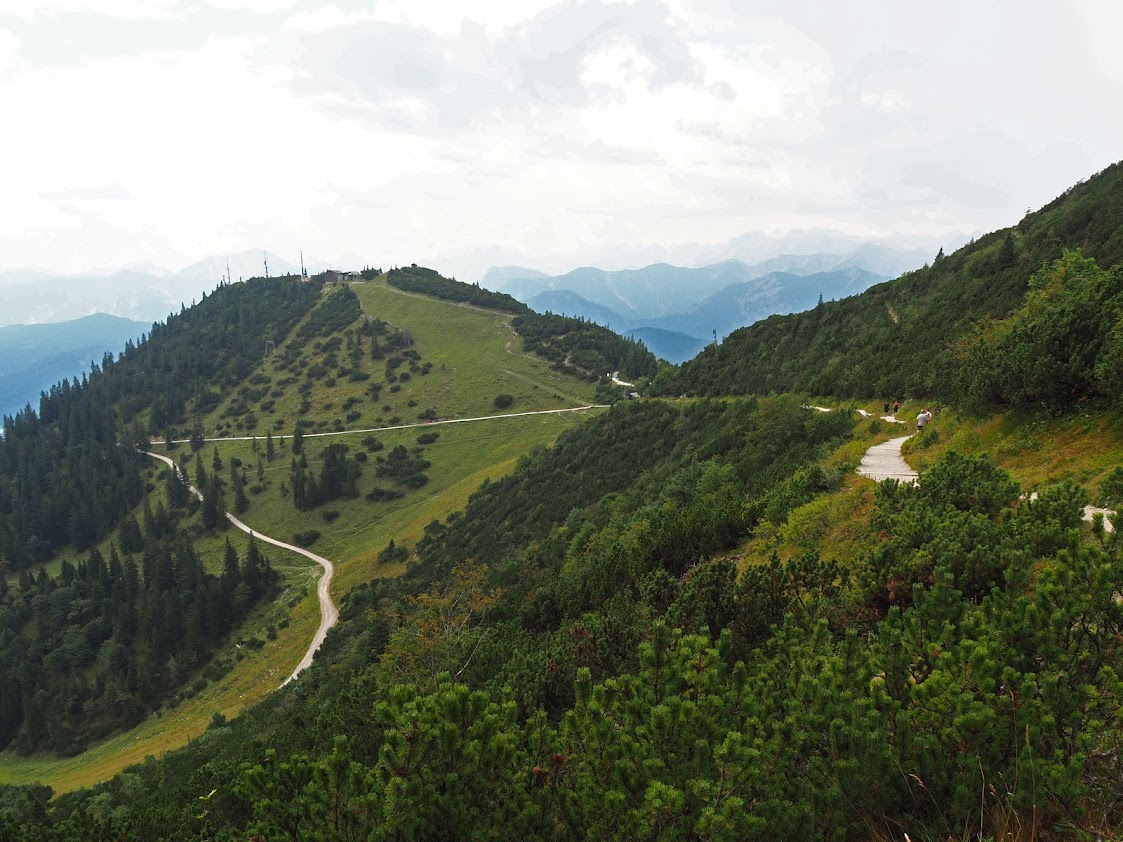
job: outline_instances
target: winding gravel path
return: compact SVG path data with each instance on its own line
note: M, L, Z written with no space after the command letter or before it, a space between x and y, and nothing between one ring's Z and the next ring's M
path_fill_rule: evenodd
M255 538L267 543L299 554L320 565L325 570L319 581L317 589L321 615L321 621L309 647L292 672L280 686L284 686L298 677L299 674L311 664L315 654L322 644L330 628L338 622L338 611L330 595L330 585L335 570L332 562L303 548L286 543L254 530L249 527L230 512L226 512L225 516L231 524ZM145 450L146 455L166 463L182 479L183 473L170 457ZM201 501L204 495L190 483L187 489Z

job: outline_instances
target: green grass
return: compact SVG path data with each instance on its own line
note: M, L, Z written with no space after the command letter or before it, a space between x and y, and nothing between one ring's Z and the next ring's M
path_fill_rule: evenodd
M974 455L986 455L1029 491L1064 481L1084 485L1097 503L1101 483L1112 469L1123 464L1123 416L1118 411L1081 413L1061 418L1046 414L1012 413L984 418L969 417L946 406L922 436L910 438L902 450L909 465L922 472L951 450ZM874 483L849 473L838 490L819 497L791 512L783 524L764 524L734 553L741 567L765 561L773 551L788 560L809 549L844 563L872 547L878 538L868 523L873 510ZM853 468L868 447L895 436L915 432L915 425L875 424L872 419L857 422L854 439L840 447L823 461L824 468ZM897 413L901 419L912 419L928 403L913 400ZM881 407L868 404L861 407L879 415ZM815 400L813 404L832 406L830 400Z
M311 549L338 565L332 591L339 596L355 584L385 572L378 570L375 557L392 537L397 543L412 543L421 530L409 531L420 520L420 529L430 521L463 507L468 495L484 478L496 479L512 467L516 459L536 446L550 445L562 431L580 423L586 412L490 419L374 433L384 450L369 455L362 467L358 498L331 501L309 511L297 511L288 494L281 495L281 487L291 488L291 443L278 447L273 461L268 463L261 454L255 455L249 442L210 443L202 451L208 464L216 446L225 465L235 456L248 465L251 482L256 481L256 467L260 455L266 487L260 494L250 494L250 508L241 518L251 528L290 543L294 533L314 529L323 535ZM365 494L376 485L390 487L394 484L375 475L377 459L400 444L410 448L418 447L417 436L427 432L439 432L439 439L423 447L424 458L431 462L428 485L406 492L404 498L387 502L368 502ZM304 440L304 454L312 471L318 470L322 449L335 443L349 447L349 455L365 450L360 441L367 436L359 433ZM333 510L338 516L328 524L322 514Z
M910 464L922 472L949 450L973 454L985 454L1028 490L1038 489L1058 482L1069 481L1085 486L1095 502L1099 494L1101 482L1113 468L1123 464L1123 415L1119 411L1079 413L1060 418L1044 413L1012 413L986 418L976 418L945 410L940 420L925 436L908 442L903 449ZM933 442L932 432L938 433Z
M332 592L336 600L359 582L399 573L402 567L379 566L377 556L391 538L410 547L428 524L460 509L483 480L500 478L534 447L551 445L560 433L582 422L587 412L500 418L375 433L384 449L364 463L358 499L333 501L309 512L297 511L280 486L291 486L291 441L277 439L274 460L265 460L265 430L289 436L298 417L302 376L283 388L277 382L294 374L278 369L283 345L247 381L269 379L257 386L280 391L270 411L254 406L258 426L249 432L223 413L237 396L237 389L203 420L207 435L259 435L258 442L209 442L199 453L209 474L216 446L228 477L230 459L237 456L247 467L249 486L259 484L257 465L262 462L262 491L249 494L250 509L240 518L254 530L291 543L294 532L317 528L323 535L311 549L336 563ZM369 382L384 379L385 361L373 361L364 353L361 370L372 372L370 381L355 383L344 377L329 387L325 378L314 382L308 414L302 417L310 431L417 423L417 415L432 406L443 420L577 407L594 403L594 385L557 373L544 361L523 352L521 340L510 330L510 316L403 293L377 281L354 285L365 312L410 332L421 364L430 363L429 374L414 372L395 394L387 382L377 402L364 392ZM72 758L19 757L9 752L0 754L0 783L47 782L57 793L92 785L137 762L178 747L202 733L216 712L231 717L273 691L301 658L320 620L314 585L321 571L302 557L267 545L261 548L282 577L280 598L254 612L215 656L233 663L231 671L199 692L161 710L130 731L111 738ZM429 483L396 501L371 503L364 496L375 484L376 459L400 443L415 448L419 434L438 431L438 440L424 447ZM227 535L241 553L249 540L240 530L203 531L197 513L184 524L197 533L196 546L207 567L218 570ZM321 449L330 444L345 444L355 454L366 434L304 439L309 468L317 471ZM149 476L151 506L163 498L163 466L154 461ZM263 637L271 624L278 634L259 651L236 647L237 638ZM194 476L195 454L183 444L170 454ZM46 564L48 571L56 571L64 556L74 560L83 555L68 549ZM500 412L492 404L497 393L512 394L514 404ZM310 343L301 353L309 367L324 360ZM352 398L361 417L348 423L341 404ZM321 515L328 509L340 513L330 524ZM112 535L99 548L107 554Z
M821 495L790 512L782 524L763 523L743 542L734 555L740 568L766 562L774 551L781 559L789 560L809 550L817 550L823 558L837 560L844 565L874 544L877 535L869 528L869 517L873 510L874 483L856 474L856 469L863 455L870 447L902 434L902 425L880 421L881 407L873 404L840 404L835 400L821 398L810 401L810 405L831 407L833 411L853 412L860 407L873 417L857 419L852 438L822 460L823 469L844 471L841 486L835 491Z
M370 376L368 380L353 383L348 375L338 376L340 366L352 367L347 343L335 353L337 366L324 365L329 355L322 347L326 339L309 340L293 358L301 362L296 366L286 364L298 330L271 355L246 385L266 392L261 400L247 402L255 421L251 427L248 415L231 417L231 406L239 401L239 389L227 397L202 421L206 437L291 434L299 418L309 431L320 432L361 427L379 427L418 421L421 413L432 408L441 419L499 414L492 401L501 393L511 395L515 402L502 412L534 411L594 404L595 385L554 371L546 361L524 352L522 341L510 326L512 316L399 291L380 280L352 284L365 314L408 332L419 360L405 362L394 374L409 376L394 383L387 376L387 360L371 359L365 344L354 370ZM301 414L301 385L311 384L307 411ZM366 389L373 383L384 384L378 399L372 399ZM320 377L309 375L319 365L326 370ZM348 414L357 412L360 417L348 421ZM428 363L428 374L420 371Z

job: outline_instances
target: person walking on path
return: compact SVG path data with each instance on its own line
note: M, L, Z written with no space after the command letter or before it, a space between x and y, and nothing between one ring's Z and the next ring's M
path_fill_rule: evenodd
M893 403L892 410L894 415L896 415L900 408L900 403L896 401Z
M932 418L931 414L926 408L917 415L917 433L923 433L925 427Z

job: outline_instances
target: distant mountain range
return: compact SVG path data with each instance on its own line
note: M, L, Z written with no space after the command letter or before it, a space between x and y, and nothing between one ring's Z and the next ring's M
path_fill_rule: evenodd
M736 259L693 269L660 263L634 270L607 271L587 266L556 277L514 266L492 268L481 280L481 285L513 296L539 312L551 312L584 318L640 339L659 356L676 364L694 356L705 344L771 315L798 312L815 306L820 298L830 301L859 293L877 283L918 267L925 261L925 254L866 243L845 254L782 255L751 265Z
M78 275L56 275L38 270L11 270L0 272L0 291L6 304L0 314L0 325L54 323L72 320L95 313L112 314L123 318L148 322L165 319L169 313L188 305L216 287L226 273L229 264L232 279L263 275L266 258L271 276L298 273L300 267L274 254L253 250L233 255L207 258L174 273L149 265L107 272ZM311 273L327 266L317 264L308 268Z
M68 322L0 327L0 416L12 415L29 403L37 410L40 393L65 378L79 377L89 371L91 362L100 362L106 352L119 353L130 339L136 340L151 328L151 322L133 321L102 313L98 313Z

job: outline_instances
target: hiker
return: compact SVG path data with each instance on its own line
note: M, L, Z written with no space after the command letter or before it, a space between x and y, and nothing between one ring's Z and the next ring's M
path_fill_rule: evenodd
M940 416L942 408L940 404L937 404L934 412L934 416L937 420Z
M922 433L925 427L930 420L932 416L926 408L917 415L917 432Z
M892 409L894 415L896 415L899 410L900 406L899 402L895 401L893 404Z
M885 401L883 409L883 414L888 415L890 410L890 403Z

